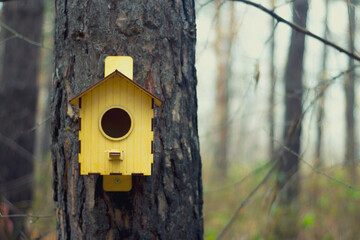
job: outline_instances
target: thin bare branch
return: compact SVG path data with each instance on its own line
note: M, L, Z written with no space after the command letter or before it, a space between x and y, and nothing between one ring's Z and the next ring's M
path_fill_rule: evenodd
M340 184L345 186L350 189L357 191L360 191L360 188L353 186L341 180L330 175L323 171L318 168L315 167L311 164L303 159L303 157L289 148L278 141L279 140L274 139L274 141L278 143L282 148L297 157L298 157L299 160L303 162L308 166L315 172L326 177L327 178Z
M34 126L28 130L23 132L28 133L29 133L36 130L37 129L48 121L51 120L52 117L50 116L40 122L38 123Z
M357 68L360 67L360 65L356 65L346 70L341 72L335 76L329 79L325 80L322 81L321 84L318 85L317 88L322 87L322 88L318 95L311 101L307 107L303 110L302 115L305 115L306 112L309 111L310 108L315 105L316 102L322 97L329 86L336 80L346 74L353 71Z
M283 3L278 5L273 8L274 10L280 8L289 4L293 3L295 0L289 0L291 1L287 1Z
M209 0L204 3L199 3L199 7L196 12L198 13L201 9L209 4L215 0Z
M276 168L277 167L277 163L276 161L272 167L261 181L249 194L241 203L235 211L229 221L220 233L216 238L216 240L219 240L223 238L225 234L234 222L240 211L247 205L249 201L253 196L260 188L261 186L265 184Z
M255 175L259 173L266 168L272 163L274 163L271 161L269 161L254 170L239 180L231 184L224 187L219 188L217 189L206 191L204 191L204 195L210 194L212 193L216 193L220 192L225 191L232 188L242 184L242 183L250 177Z
M55 217L52 215L39 215L23 214L17 214L3 215L1 212L0 214L0 218L32 218L37 219L42 218L46 218Z
M323 43L337 50L358 61L360 61L360 56L354 54L336 44L313 33L304 28L285 19L278 15L273 11L265 7L260 4L252 2L253 1L243 0L230 0L228 1L233 1L245 3L245 4L250 5L266 13L277 20L279 22L281 22L295 30L300 32L306 35L318 40Z
M1 133L0 134L0 142L1 142L6 145L12 149L16 150L16 151L26 159L31 162L35 159L32 153L30 152L26 149L20 145L15 141L6 136Z
M276 22L276 23L273 28L271 33L267 40L265 42L258 58L258 62L261 57L263 53L266 48L268 43L274 38L275 32L279 22Z
M15 36L15 37L23 40L31 44L48 50L52 51L52 49L48 47L44 46L44 44L42 43L37 42L30 39L17 32L16 30L7 25L1 21L0 22L0 26L2 27L13 34L15 34L11 37Z
M47 232L43 234L37 238L34 238L38 240L39 240L44 238L50 234L57 230L56 226L55 228L53 228Z
M1 41L0 40L0 44L2 44L12 39L17 38L17 36L15 35L13 35L9 37Z
M30 240L28 236L22 231L20 231L20 235L22 238L22 239L26 240Z

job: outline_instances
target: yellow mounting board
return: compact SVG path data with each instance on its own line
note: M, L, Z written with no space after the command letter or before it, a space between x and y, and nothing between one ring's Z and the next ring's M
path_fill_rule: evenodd
M132 176L112 175L108 175L110 176L103 176L103 187L104 191L130 191L132 187Z
M116 70L117 70L132 80L133 80L133 59L129 56L109 56L105 58L105 69L104 74L105 78L107 76Z

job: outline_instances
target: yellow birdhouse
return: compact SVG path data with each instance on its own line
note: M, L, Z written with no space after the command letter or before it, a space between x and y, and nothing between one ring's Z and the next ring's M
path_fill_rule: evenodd
M153 160L153 151L154 105L160 106L163 102L157 97L133 81L133 61L131 57L116 57L112 56L105 59L105 77L69 101L79 107L79 162L81 175L97 174L104 175L103 182L104 191L129 191L131 188L131 175L151 175Z

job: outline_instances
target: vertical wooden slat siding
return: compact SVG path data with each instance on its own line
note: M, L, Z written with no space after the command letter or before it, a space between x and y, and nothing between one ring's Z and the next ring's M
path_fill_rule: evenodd
M79 173L82 173L80 172L81 170L80 165L82 157L80 156L83 154L79 153L78 155L79 169ZM78 135L80 142L83 138L83 130L82 132L80 128L78 134ZM79 109L79 120L80 122L83 115L83 109Z
M129 84L129 93L130 91L129 98L130 96L128 108L132 110L133 118L133 125L134 123L133 130L133 135L132 140L130 140L133 147L133 151L131 157L131 159L135 159L136 157L135 155L137 150L136 147L136 140L137 124L138 120L137 119L135 116L135 87ZM137 162L133 161L131 163L132 169L135 169L136 163Z
M145 105L144 106L144 111L145 119L144 126L147 137L148 138L144 139L144 144L147 144L150 139L152 133L151 130L151 126L149 125L151 122L151 117L149 114L149 104L147 103L150 103L152 99L147 96L146 95L146 100L147 104ZM146 163L146 170L145 172L147 176L150 172L151 168L151 163L149 158L149 154L150 153L146 152L146 157L145 155L144 160Z
M118 103L116 104L118 105L127 107L126 97L126 93L125 95L126 89L126 82L121 79L117 77L116 80L119 84L119 90L120 98ZM129 160L127 156L126 159L123 160L121 164L124 166L122 166L124 169L124 174L127 175L128 175L128 165ZM129 152L129 149L126 148L126 141L123 141L126 139L119 141L120 145L120 149L118 150L122 151L124 148L124 151Z
M149 140L153 141L154 139L154 132L155 124L154 113L154 109L152 108L150 109L149 110L149 114L151 117L152 120L152 124L151 139ZM149 160L151 163L152 164L153 164L154 154L153 152L151 155L150 153Z
M141 104L142 108L141 115L142 113L142 129L143 127L142 133L145 135L141 138L142 142L142 149L146 149L147 139L148 134L147 130L148 125L147 124L147 116L146 112L148 107L147 104L148 100L146 96L142 95L142 101L146 103L145 104ZM144 172L148 171L147 170L146 164L147 165L147 153L145 150L145 153L146 155L142 154L141 160L140 158L139 161L144 162Z
M152 116L153 110L153 109L148 107L147 111L148 119L148 123L151 123L151 127L147 130L149 135L149 141L153 141L153 135L154 135L152 127L153 115ZM151 175L151 166L153 162L153 153L149 153L149 151L147 157L148 164L148 168L147 174L150 175ZM153 99L151 98L152 99L148 102L152 102Z
M131 96L130 95L132 94L130 90L130 86L131 87L127 81L126 83L126 89L124 89L124 92L126 92L125 100L125 104L127 105L124 105L130 113L132 117L132 124L134 124L133 121L134 121L134 117L132 113L133 112L130 112L131 105L130 100ZM127 158L127 167L130 172L131 172L131 169L133 169L133 160L132 162L130 157L128 160ZM126 147L127 151L133 151L133 149L129 149L133 147L132 141L126 141ZM128 136L131 137L131 134ZM130 152L129 152L130 154L132 153Z
M106 86L108 89L108 93L106 105L113 105L114 102L115 104L116 88L116 84L118 81L117 82L115 78L114 80L110 81L107 82L108 86ZM118 168L119 167L118 165L119 161L110 161L106 160L104 161L108 161L109 167L109 171L106 173L109 174L116 172L115 173L119 171ZM117 149L119 148L118 143L114 141L109 141L107 138L107 142L108 146L107 147L108 151L112 150L113 149Z
M111 103L115 103L117 102L116 99L117 94L116 90L119 88L117 86L119 81L116 79L114 79L111 83L112 85L110 91L111 89L111 98L109 98L111 101ZM111 163L109 162L111 166L109 174L116 173L120 171L119 162L120 161L112 161ZM111 142L111 148L109 149L120 149L119 143L117 142Z
M113 84L114 80L112 79L115 77L111 77L113 78L109 81L105 82L104 89L104 102L105 106L103 108L103 112L109 105L110 107L113 103L112 98L113 100L113 94L112 96L113 90ZM113 163L113 161L110 161L107 159L106 158L108 158L108 152L105 153L105 159L104 161L101 161L105 163L104 172L103 170L102 174L107 175L109 175L110 171L114 168ZM114 150L114 141L111 141L107 139L105 139L105 148L103 148L110 152L113 148ZM99 117L97 121L101 121Z
M141 156L140 155L139 149L141 148L140 136L141 128L141 124L140 111L141 113L140 104L140 99L141 95L140 94L136 94L136 90L134 96L134 117L136 124L136 130L134 133L136 150L134 153L134 162L133 160L134 165L133 169L137 169L136 168L138 165L138 161Z
M139 102L140 102L139 106L139 111L140 133L141 133L139 137L138 136L138 140L140 143L140 149L145 149L143 148L147 145L144 146L144 137L146 136L143 136L144 130L143 126L144 120L143 112L144 110L144 105L142 101L143 101L143 94L139 95L140 99ZM141 152L139 151L141 153L138 159L136 159L138 166L142 160L143 162L143 155L144 155L142 151ZM137 170L136 172L138 172Z
M151 143L153 140L154 120L153 109L153 99L148 95L118 75L114 75L114 77L110 78L106 82L91 90L86 94L82 96L82 108L80 111L81 119L79 119L79 139L83 139L82 146L82 152L79 156L79 161L81 164L81 174L98 173L105 175L122 173L124 175L130 175L134 173L147 175L151 175L151 165L153 162L153 157ZM119 106L124 108L131 114L133 127L131 134L125 139L118 141L114 141L106 138L100 131L99 124L101 115L109 106ZM115 160L109 161L107 154L112 149L125 152L123 161L119 160Z
M86 164L86 160L87 162L89 158L89 152L91 148L91 151L93 146L92 135L93 129L92 122L92 118L91 118L93 110L94 110L94 106L92 106L93 101L92 100L92 94L90 90L89 95L83 96L83 102L84 108L83 106L84 111L87 121L83 121L86 122L86 131L82 131L84 132L84 141L85 139L86 143L85 145L85 141L83 145L85 150L83 156L84 157L82 163L84 169L83 171L87 174L92 171L89 167L89 164ZM85 119L83 116L83 120ZM87 118L90 117L90 119Z
M91 147L90 145L89 150L87 153L87 158L86 162L88 167L88 172L92 172L94 171L92 166L96 164L95 161L97 161L99 156L98 157L99 147L97 143L95 138L96 134L95 131L96 133L97 128L94 129L95 125L95 123L97 119L93 119L93 116L97 114L98 112L98 96L97 94L93 94L92 90L89 94L89 103L91 103L92 104L91 109L92 110L88 112L87 118L88 117L91 119L87 122L89 122L89 127L92 128L88 130L89 134L88 136L90 141L91 138ZM89 161L93 161L91 165ZM92 160L92 158L96 158L94 159Z
M114 84L114 100L113 104L116 105L120 105L121 101L121 87L120 83L121 79L117 78L113 80ZM120 172L124 173L125 172L123 167L124 163L122 161L118 161L115 163L113 163L114 167L113 172ZM125 158L127 158L127 150L123 149L121 142L117 141L118 142L113 142L115 143L114 148L117 149L122 150L122 149L126 151L125 154Z
M103 137L102 136L102 140L98 141L99 145L99 156L97 160L98 163L100 168L100 171L97 169L99 172L103 173L108 164L108 163L107 159L104 159L106 155L105 151L107 150L106 145L107 139ZM100 119L100 116L104 111L106 107L106 95L105 93L106 89L104 84L98 88L99 90L99 97L98 101L99 107L99 112L95 117L93 114L93 119L97 119L97 123ZM108 79L111 81L114 79Z
M132 160L134 157L134 142L133 142L135 118L133 110L133 93L131 89L132 87L127 81L123 81L121 82L125 82L125 89L122 89L125 94L124 99L124 105L123 105L129 112L132 118L132 124L133 128L131 134L126 138L124 142L127 153L125 153L126 157L126 164L127 174L131 174L131 173L134 168L134 161Z

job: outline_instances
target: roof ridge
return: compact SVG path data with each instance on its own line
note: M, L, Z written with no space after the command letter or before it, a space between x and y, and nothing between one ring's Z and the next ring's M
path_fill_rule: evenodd
M76 100L87 93L89 91L95 88L100 85L104 82L109 79L116 74L118 74L125 78L128 81L138 88L143 91L155 100L156 105L160 106L163 102L163 100L159 98L143 87L116 69L116 70L103 78L97 82L91 85L84 90L79 93L75 96L69 100L69 102L75 105L79 105L74 101Z

